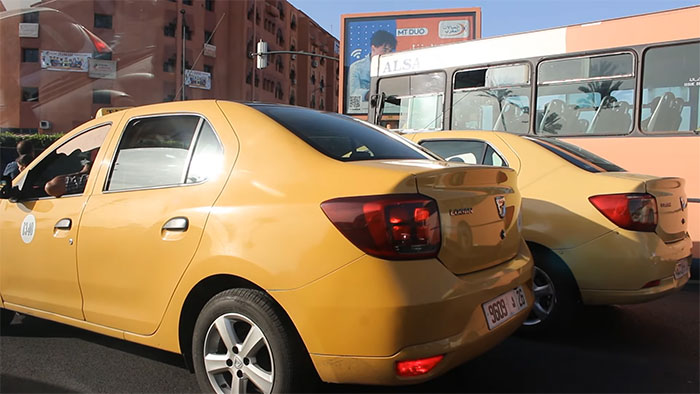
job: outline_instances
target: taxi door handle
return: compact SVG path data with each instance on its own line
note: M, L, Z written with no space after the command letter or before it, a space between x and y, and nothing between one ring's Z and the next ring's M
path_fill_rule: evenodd
M54 227L55 230L70 230L72 225L72 223L71 219L67 218L63 218L56 223Z
M182 232L187 231L189 223L187 217L176 217L170 219L163 225L162 230L167 231L173 231Z

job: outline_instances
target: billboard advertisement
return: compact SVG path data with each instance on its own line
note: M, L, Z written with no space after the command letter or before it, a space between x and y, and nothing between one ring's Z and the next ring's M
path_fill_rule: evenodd
M342 15L341 48L341 103L342 113L353 115L366 115L368 111L370 72L370 60L372 56L391 52L452 43L481 37L481 15L480 8L468 8L458 9Z

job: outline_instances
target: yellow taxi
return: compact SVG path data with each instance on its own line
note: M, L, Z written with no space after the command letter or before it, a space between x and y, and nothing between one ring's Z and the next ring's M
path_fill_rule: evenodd
M639 303L661 297L684 286L688 279L692 244L688 232L687 200L684 189L684 180L680 178L666 178L628 173L623 169L580 148L553 138L541 138L489 131L447 131L406 134L407 138L451 161L515 168L518 175L518 185L523 197L523 235L531 250L536 265L534 280L535 305L525 324L531 332L542 332L565 323L571 318L579 303L590 305Z
M0 293L5 328L16 311L185 355L204 392L294 392L314 372L326 382L397 385L426 381L497 345L521 325L532 308L532 258L519 230L520 198L514 169L447 163L403 139L350 117L297 107L209 100L168 103L125 109L98 117L74 129L41 154L14 181L3 188L0 203Z

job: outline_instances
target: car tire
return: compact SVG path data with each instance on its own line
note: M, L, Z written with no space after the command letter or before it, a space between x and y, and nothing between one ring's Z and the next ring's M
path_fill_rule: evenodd
M571 322L581 305L579 288L573 275L566 264L555 254L551 250L536 244L529 244L533 257L535 265L533 280L533 289L534 295L533 308L520 331L526 334L534 335L548 333L567 327Z
M9 327L16 314L14 311L12 311L5 309L0 309L0 330L4 331L5 330Z
M310 360L305 348L286 316L268 295L262 291L251 289L231 289L222 292L210 299L199 314L194 328L192 350L194 369L200 387L203 392L215 392L219 393L238 392L289 393L301 391L302 385L313 375L309 373Z

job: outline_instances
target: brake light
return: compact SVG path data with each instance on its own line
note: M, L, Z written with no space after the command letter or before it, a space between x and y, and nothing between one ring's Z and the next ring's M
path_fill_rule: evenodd
M326 201L321 204L322 210L341 233L356 246L366 253L376 257L393 260L431 258L437 255L441 242L440 223L436 202L431 198L416 194L386 195L339 198Z
M590 197L589 200L601 213L618 226L625 229L637 231L654 232L658 221L658 213L656 200L651 194L610 194Z
M407 377L416 376L421 375L427 373L435 367L444 357L442 354L437 356L421 359L414 360L400 361L396 363L396 371L398 376Z

